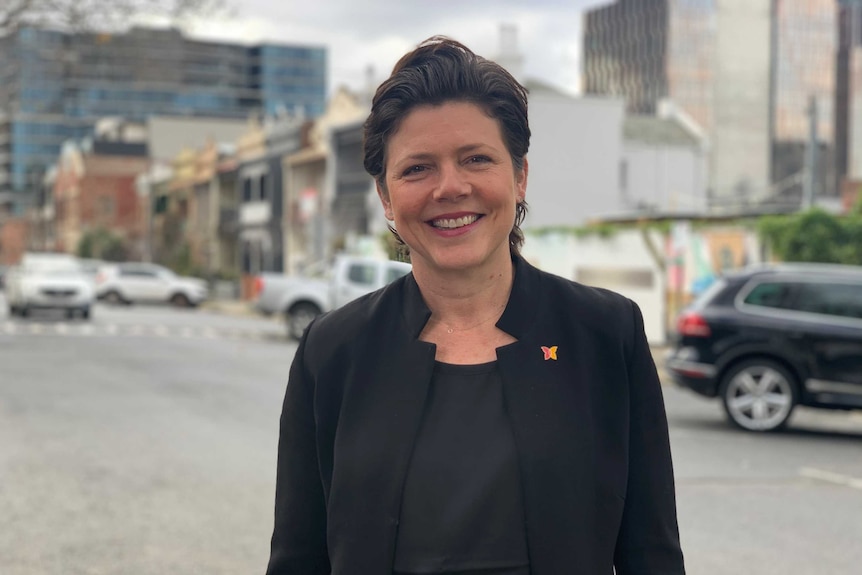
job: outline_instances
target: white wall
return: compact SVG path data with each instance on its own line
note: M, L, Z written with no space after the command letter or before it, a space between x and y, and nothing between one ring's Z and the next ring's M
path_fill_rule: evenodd
M647 338L653 344L663 344L666 338L665 319L666 315L665 280L660 268L653 259L639 231L624 230L609 238L603 238L593 235L579 238L572 234L559 233L538 235L527 233L526 240L522 253L526 259L539 268L562 277L592 286L610 289L635 301L643 313ZM654 245L661 251L664 243L659 233L651 232Z
M652 206L663 212L687 212L704 210L707 206L706 190L707 186L707 165L704 153L695 148L660 146L649 145L637 142L625 142L623 154L627 174L625 185L621 190L622 206L624 210L630 211L640 206Z
M551 226L577 226L592 218L619 213L619 165L622 152L622 139L623 101L611 98L575 97L539 92L530 95L529 110L532 138L528 154L529 172L526 200L531 206L523 229Z

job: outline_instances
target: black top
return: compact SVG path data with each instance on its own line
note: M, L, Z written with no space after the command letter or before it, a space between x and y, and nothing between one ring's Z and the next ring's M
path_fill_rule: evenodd
M396 573L436 574L482 571L483 575L529 575L523 498L517 456L511 427L504 409L502 386L496 362L476 365L454 365L437 362L432 377L428 400L407 475L397 536L394 569Z

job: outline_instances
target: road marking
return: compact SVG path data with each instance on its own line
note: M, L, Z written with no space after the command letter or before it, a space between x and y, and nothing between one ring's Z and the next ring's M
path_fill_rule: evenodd
M71 323L67 322L51 323L23 323L0 320L0 335L30 335L80 337L102 337L127 336L193 339L198 338L211 340L250 341L266 341L274 339L274 335L264 332L242 328L202 326L177 326L134 324Z
M799 468L799 474L804 477L861 490L862 490L862 479L853 477L848 475L841 474L819 469L818 468Z

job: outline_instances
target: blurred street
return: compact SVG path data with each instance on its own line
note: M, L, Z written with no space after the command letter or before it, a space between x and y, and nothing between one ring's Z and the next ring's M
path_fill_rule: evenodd
M110 307L98 305L92 322L67 322L47 314L24 320L0 315L0 515L6 528L0 530L0 571L3 575L132 573L140 575L264 573L271 529L278 419L290 362L295 348L276 319L220 314L208 309L188 310L140 306ZM736 431L726 424L719 406L668 385L664 386L675 460L681 536L689 573L704 575L773 574L844 574L857 572L862 560L862 420L861 414L798 410L785 434L754 435Z

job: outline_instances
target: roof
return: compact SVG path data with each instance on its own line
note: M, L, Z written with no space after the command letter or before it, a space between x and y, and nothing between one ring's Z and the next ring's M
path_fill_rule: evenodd
M653 145L662 145L678 147L695 147L699 145L698 139L675 120L643 115L625 116L623 124L623 137L626 142L636 142Z
M753 264L737 270L729 275L745 277L750 275L771 274L776 274L798 277L808 275L812 275L822 278L828 277L835 278L851 278L858 281L862 280L862 266L825 263L803 262L781 262L779 263L765 263Z

